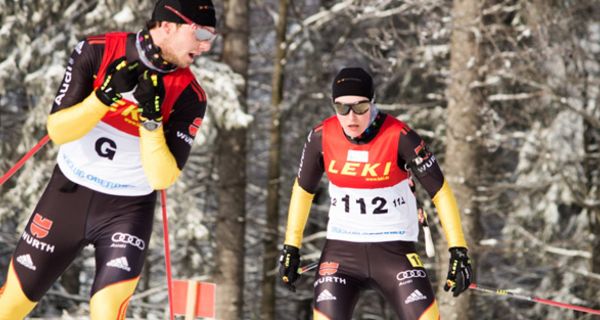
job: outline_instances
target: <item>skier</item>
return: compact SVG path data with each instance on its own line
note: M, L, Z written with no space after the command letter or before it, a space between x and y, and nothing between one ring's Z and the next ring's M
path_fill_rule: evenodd
M189 68L196 57L209 50L215 37L216 15L211 0L161 0L156 3L146 27L135 33L118 32L91 36L77 45L71 55L47 121L48 134L55 144L60 145L56 166L49 182L21 236L11 259L6 282L0 292L0 320L23 319L84 247L90 243L95 249L96 270L91 290L90 311L91 320L124 319L128 302L138 282L150 239L156 200L156 190L165 189L176 181L189 155L191 146L204 116L206 107L206 96Z
M371 76L362 68L344 68L336 76L332 85L333 106L337 114L325 120L310 131L304 147L290 202L285 239L280 258L280 276L285 286L292 290L297 279L303 233L313 198L322 175L326 172L329 182L330 206L326 240L321 255L314 285L314 319L350 319L361 289L372 288L378 290L392 306L400 319L439 319L439 312L429 278L415 249L418 233L417 204L409 185L409 170L413 173L432 198L438 212L449 245L450 265L444 289L456 296L468 288L472 278L472 271L455 198L433 154L418 134L404 123L385 113L379 111L373 100L374 90Z

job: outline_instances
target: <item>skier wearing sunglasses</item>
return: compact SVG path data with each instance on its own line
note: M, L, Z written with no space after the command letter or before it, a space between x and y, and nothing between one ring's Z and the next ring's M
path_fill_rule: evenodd
M445 288L457 296L468 288L472 278L472 271L455 198L433 154L418 134L404 123L378 110L373 102L374 90L371 76L362 68L344 68L335 77L332 86L333 107L336 114L325 120L311 131L305 144L290 202L284 245L281 252L279 273L282 281L288 289L295 290L294 282L299 278L298 271L303 234L313 198L322 175L326 172L329 182L330 206L326 240L321 254L314 284L313 315L314 320L335 319L350 319L361 291L367 288L375 289L383 295L401 320L439 320L439 311L427 273L415 249L419 231L416 200L409 183L412 173L430 195L436 207L449 245L450 263Z
M95 320L124 319L129 301L139 280L150 240L157 190L168 188L177 180L186 162L206 109L206 95L189 68L196 57L210 50L215 35L216 17L211 0L160 0L156 4L147 26L136 33L118 32L90 36L76 46L68 62L64 78L59 88L47 121L48 134L55 144L60 146L56 166L49 182L21 236L11 260L6 282L0 291L0 320L23 319L86 245L94 245L96 266L90 301L90 317Z

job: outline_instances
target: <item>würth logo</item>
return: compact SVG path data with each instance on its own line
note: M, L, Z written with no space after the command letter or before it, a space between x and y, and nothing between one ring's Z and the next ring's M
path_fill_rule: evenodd
M188 129L190 136L195 137L200 127L202 122L202 118L198 117L196 117L193 121L191 125L189 125Z
M30 231L35 237L40 238L44 238L48 235L51 228L53 224L53 221L49 219L44 217L38 213L36 213L30 226Z
M319 275L323 276L332 275L336 273L338 269L339 265L339 263L333 262L324 262L320 264L319 271Z

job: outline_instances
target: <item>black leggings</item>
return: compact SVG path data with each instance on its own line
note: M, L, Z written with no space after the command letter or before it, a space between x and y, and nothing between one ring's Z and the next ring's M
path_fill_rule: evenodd
M152 231L153 215L156 199L156 192L142 196L118 196L101 193L73 183L64 176L57 166L50 181L21 236L13 256L14 268L26 296L33 301L39 301L43 295L74 259L84 246L92 243L95 248L96 272L91 295L111 284L135 278L140 274Z
M323 250L314 285L314 296L313 301L316 314L322 319L348 320L352 318L353 311L361 291L368 288L375 288L390 303L400 319L410 320L428 317L423 315L437 313L437 307L433 291L426 272L415 250L414 243L401 241L370 243L361 243L333 240L327 240Z

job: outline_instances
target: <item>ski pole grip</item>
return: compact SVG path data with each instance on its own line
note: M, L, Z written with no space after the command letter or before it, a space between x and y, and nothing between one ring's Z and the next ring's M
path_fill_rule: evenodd
M430 228L427 226L423 226L424 235L425 241L425 247L426 253L428 257L434 257L435 255L435 249L432 238Z

